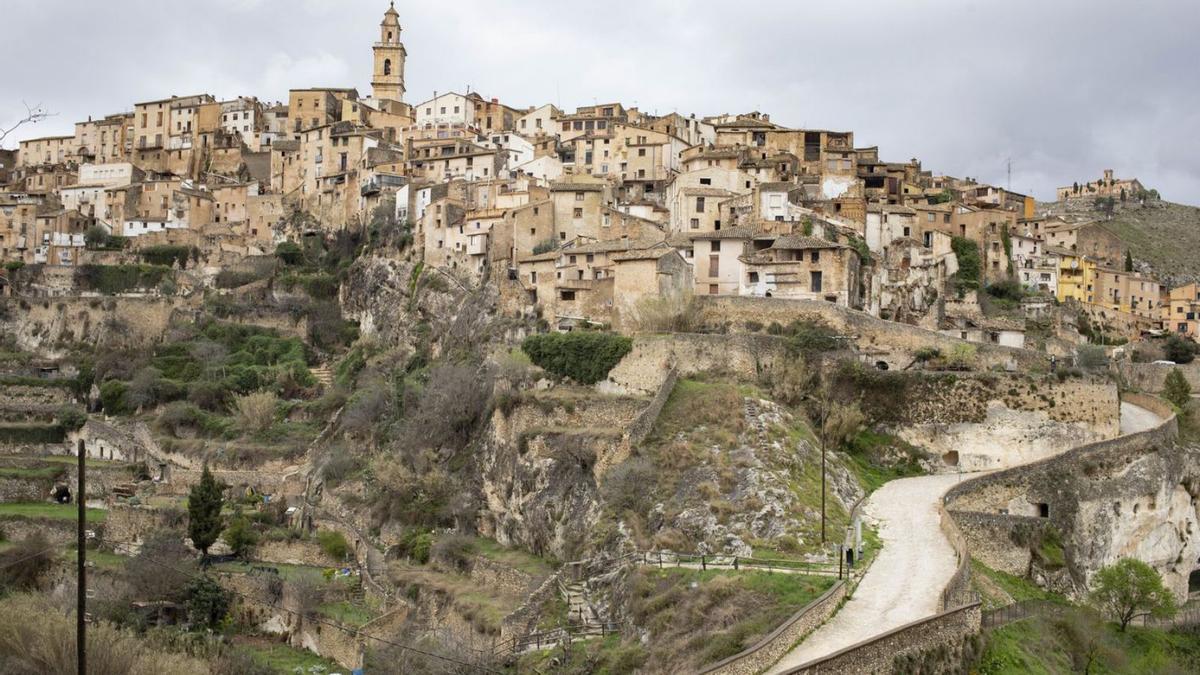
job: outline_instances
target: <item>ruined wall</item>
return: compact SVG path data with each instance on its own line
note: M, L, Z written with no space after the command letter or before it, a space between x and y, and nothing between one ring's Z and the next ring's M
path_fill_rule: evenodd
M729 296L698 296L704 323L709 328L734 332L751 332L747 325L768 325L775 321L785 326L795 320L819 321L846 335L854 336L857 347L862 352L877 352L894 367L905 368L912 362L912 355L919 349L935 347L948 354L955 346L970 343L913 326L879 319L863 312L825 302ZM1048 358L1045 354L1021 349L979 344L974 346L977 350L977 367L984 370L996 367L1017 370L1048 369Z
M186 526L186 513L181 509L155 508L114 503L109 505L105 521L106 540L115 546L118 553L136 553L148 536L175 529L181 529Z
M21 349L35 352L52 353L74 342L118 348L144 348L161 340L173 315L189 304L196 305L201 299L146 297L109 297L103 298L64 297L47 299L0 298L0 334L13 335Z
M633 348L609 374L608 383L617 390L648 394L656 394L669 370L674 369L681 378L707 371L726 373L742 379L755 378L761 372L771 370L786 357L786 345L784 339L763 335L670 334L666 335L639 335L634 340Z
M1193 393L1200 393L1200 362L1183 365L1162 365L1149 363L1145 364L1122 361L1116 365L1117 372L1124 378L1129 386L1138 390L1155 393L1159 393L1163 390L1165 379L1172 370L1179 370L1191 386Z

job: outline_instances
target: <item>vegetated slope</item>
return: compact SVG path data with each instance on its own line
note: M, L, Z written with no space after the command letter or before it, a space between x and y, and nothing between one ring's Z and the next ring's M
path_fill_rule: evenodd
M1052 213L1096 219L1126 243L1136 261L1148 264L1153 273L1171 286L1181 285L1200 278L1200 207L1162 201L1149 201L1144 205L1131 202L1115 203L1112 220L1106 220L1103 212L1089 201L1067 205L1060 203L1047 205Z

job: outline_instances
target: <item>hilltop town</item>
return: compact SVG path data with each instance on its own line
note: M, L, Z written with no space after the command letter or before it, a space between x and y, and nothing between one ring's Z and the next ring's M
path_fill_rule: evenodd
M1165 208L1157 191L1113 171L1059 188L1053 202L887 157L887 148L856 146L854 131L794 128L764 112L653 115L616 101L574 108L448 90L411 103L400 15L393 5L362 42L375 53L370 92L322 85L291 89L286 102L176 94L76 121L74 135L26 139L0 156L0 566L38 563L26 577L0 575L0 588L62 592L74 583L75 504L89 506L91 571L100 580L95 617L137 637L129 669L162 651L166 672L287 672L287 664L384 672L954 672L1002 661L993 631L1053 620L1024 599L1084 608L1100 574L1123 557L1143 561L1181 606L1200 592L1199 413L1189 391L1200 386L1200 283L1141 250L1122 219ZM219 494L206 542L195 503ZM208 635L187 649L147 627ZM87 487L77 493L73 454L86 456Z

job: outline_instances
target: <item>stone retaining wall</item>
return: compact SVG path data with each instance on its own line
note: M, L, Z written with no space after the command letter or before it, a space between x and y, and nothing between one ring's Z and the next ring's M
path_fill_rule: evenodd
M701 671L702 675L752 675L763 671L777 662L798 642L826 621L837 609L847 593L848 582L840 580L821 596L797 612L784 623L753 646L721 661Z
M1172 370L1178 370L1190 384L1194 393L1200 393L1200 362L1183 365L1164 365L1149 363L1135 363L1124 361L1116 365L1117 372L1125 379L1129 386L1144 391L1158 393L1163 390L1165 379Z
M897 656L921 652L962 642L963 638L979 632L981 623L981 605L976 602L969 605L944 612L933 617L906 625L818 660L788 671L787 675L814 675L818 673L892 673Z
M646 334L635 337L632 349L609 374L607 385L617 390L651 395L658 391L667 373L673 368L681 378L708 371L727 373L741 379L755 379L761 372L770 370L786 358L786 340L769 335L673 334Z
M907 367L913 353L922 348L936 347L946 354L960 344L973 344L976 348L980 367L987 369L996 366L1026 370L1033 368L1048 368L1049 358L1044 354L1028 350L967 342L914 326L880 319L863 312L825 302L784 299L725 296L697 296L706 326L736 332L753 332L746 326L762 325L777 322L785 326L797 319L819 321L846 335L853 335L860 350L888 353L901 360L907 354L908 362L898 363L899 367Z

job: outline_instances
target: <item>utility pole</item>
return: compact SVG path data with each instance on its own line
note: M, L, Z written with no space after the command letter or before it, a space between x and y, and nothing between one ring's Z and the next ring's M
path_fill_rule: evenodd
M76 499L78 511L77 534L77 668L77 675L86 675L86 625L85 621L86 607L86 523L85 458L86 452L84 440L80 439L77 443L78 465L78 475Z

